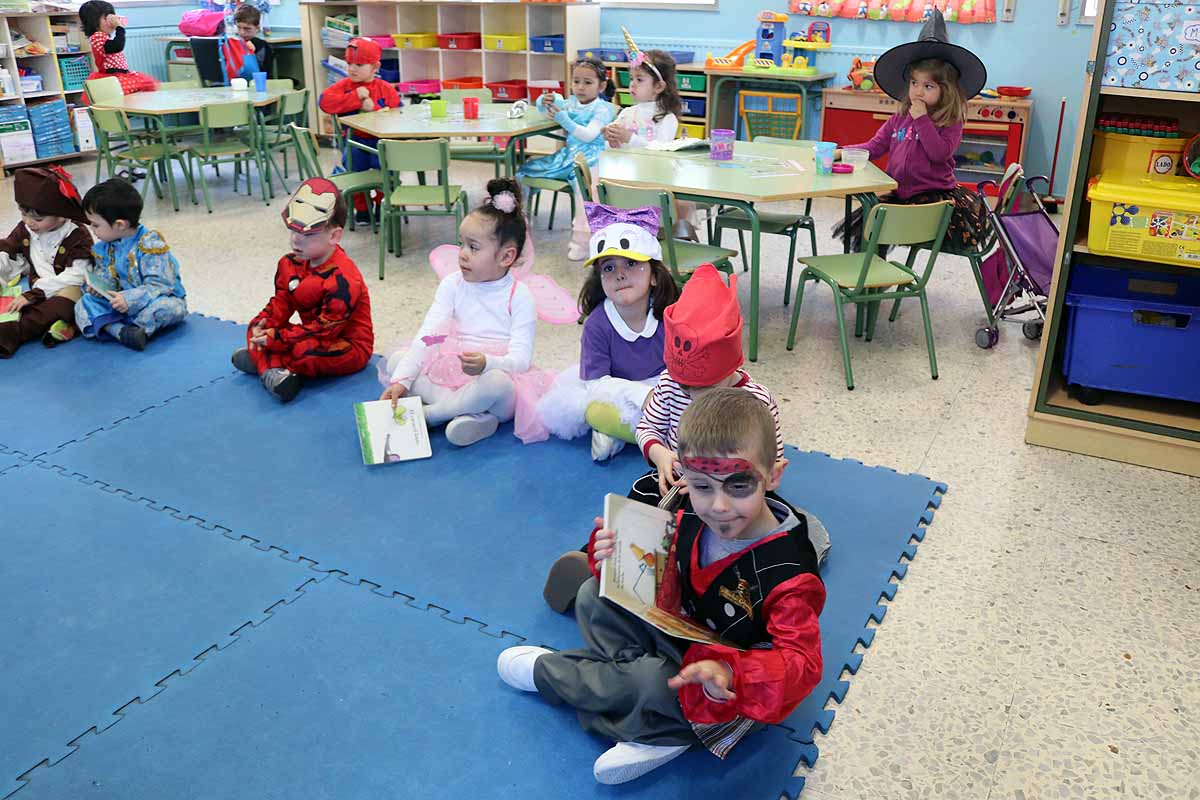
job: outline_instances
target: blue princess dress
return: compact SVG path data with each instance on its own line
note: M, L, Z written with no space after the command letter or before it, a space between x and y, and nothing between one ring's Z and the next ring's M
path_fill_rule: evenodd
M589 165L594 168L606 143L601 129L615 120L615 113L612 105L601 97L585 105L572 96L565 103L553 116L567 134L566 145L554 154L527 161L518 171L518 176L525 178L547 178L566 181L575 185L574 164L576 154L583 153Z
M93 247L95 274L87 281L94 287L112 287L112 291L120 291L129 305L125 314L115 311L106 297L99 297L88 291L75 306L76 323L85 337L118 338L122 325L133 324L142 328L148 337L163 329L182 321L187 315L186 294L180 278L179 263L160 234L140 224L135 234L112 242L97 241Z

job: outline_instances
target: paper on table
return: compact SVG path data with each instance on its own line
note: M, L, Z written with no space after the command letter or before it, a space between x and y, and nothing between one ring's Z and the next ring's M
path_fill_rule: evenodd
M689 137L682 137L669 142L654 141L647 144L645 149L655 151L661 151L674 152L683 150L707 148L711 145L707 139L700 139Z
M355 414L364 464L372 465L432 457L432 453L421 399L415 396L399 398L394 411L389 400L372 401L355 404Z

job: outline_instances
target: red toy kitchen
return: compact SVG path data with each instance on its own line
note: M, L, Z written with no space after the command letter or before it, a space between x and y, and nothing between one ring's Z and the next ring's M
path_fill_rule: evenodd
M956 153L956 171L960 184L973 189L979 181L990 180L998 182L1009 163L1023 162L1032 111L1032 101L1028 98L1002 97L993 99L980 96L968 102L967 118L962 141ZM848 87L824 89L821 122L821 140L845 144L867 141L899 107L899 103L881 92L856 90ZM873 162L881 168L886 166L887 154Z

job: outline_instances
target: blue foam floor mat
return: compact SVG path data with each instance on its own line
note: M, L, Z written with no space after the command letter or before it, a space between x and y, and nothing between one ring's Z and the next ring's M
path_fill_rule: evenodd
M801 748L777 727L748 737L724 762L696 749L637 781L617 787L598 786L591 775L592 762L609 745L582 732L569 708L548 706L537 694L516 692L496 677L495 656L516 640L482 637L473 625L452 625L433 614L334 580L308 587L305 595L193 673L171 682L167 690L112 729L94 737L60 765L34 773L19 800L75 798L251 798L261 800L303 797L375 798L612 797L635 798L735 797L739 800L778 800L782 791L794 798L804 780L791 777Z
M281 600L294 598L297 587L319 577L305 567L201 529L95 485L86 485L32 463L0 474L0 495L3 499L0 620L0 708L4 708L4 723L0 728L0 797L21 786L16 778L46 758L52 763L72 752L69 743L94 726L102 730L122 719L113 713L138 697L145 701L162 689L156 684L176 670L191 670L203 652L230 644L238 627L269 617L267 609Z
M184 323L151 339L146 351L138 354L116 343L78 339L48 351L37 342L28 343L0 367L0 408L23 408L35 396L38 400L38 425L6 425L0 431L0 447L35 456L85 438L89 433L136 415L189 390L231 374L230 353L244 342L244 326L192 313Z

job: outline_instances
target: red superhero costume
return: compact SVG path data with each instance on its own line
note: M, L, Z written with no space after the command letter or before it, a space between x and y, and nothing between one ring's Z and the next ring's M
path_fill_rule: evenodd
M374 339L368 290L357 267L339 245L328 260L316 267L289 254L279 260L275 277L275 294L260 313L250 322L247 339L258 324L275 330L264 348L250 348L250 354L259 373L271 368L284 368L305 377L345 375L359 371L367 364L373 351ZM289 322L294 313L300 314L300 325Z

